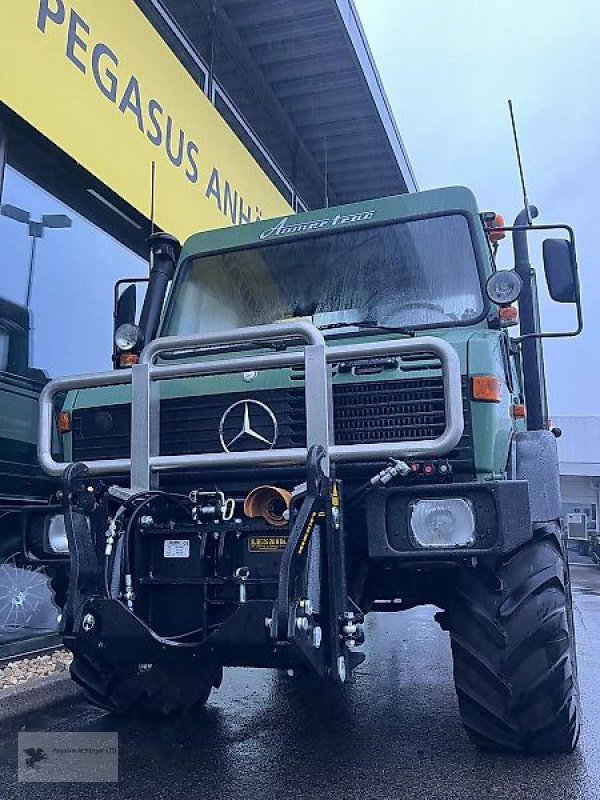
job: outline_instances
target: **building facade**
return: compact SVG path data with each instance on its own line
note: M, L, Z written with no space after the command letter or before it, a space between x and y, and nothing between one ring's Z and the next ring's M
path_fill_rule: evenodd
M558 440L563 508L563 512L572 529L584 524L587 535L599 531L598 516L600 505L600 417L561 416L553 418L553 424L562 430L562 434Z

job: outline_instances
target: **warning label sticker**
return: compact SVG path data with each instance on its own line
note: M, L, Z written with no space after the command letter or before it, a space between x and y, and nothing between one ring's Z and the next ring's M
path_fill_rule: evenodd
M164 558L189 558L190 554L190 540L172 539L164 540Z

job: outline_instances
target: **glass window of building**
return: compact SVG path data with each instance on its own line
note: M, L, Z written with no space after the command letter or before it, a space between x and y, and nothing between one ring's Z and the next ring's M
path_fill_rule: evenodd
M41 238L31 239L29 226L11 217L0 215L0 238L3 256L0 297L17 304L26 305L31 272L30 306L32 331L31 344L31 365L41 368L54 377L111 369L113 285L121 277L145 277L149 273L147 263L73 210L11 168L6 168L1 203L28 212L32 220L41 220L44 215L65 215L71 220L70 227L44 227Z
M111 370L114 282L123 276L144 277L148 275L148 264L94 225L9 166L5 172L0 219L0 443L0 601L0 655L9 655L38 646L57 633L58 608L50 582L51 568L33 569L23 556L19 515L19 497L25 504L45 501L53 489L36 462L36 435L37 399L47 376L54 377Z

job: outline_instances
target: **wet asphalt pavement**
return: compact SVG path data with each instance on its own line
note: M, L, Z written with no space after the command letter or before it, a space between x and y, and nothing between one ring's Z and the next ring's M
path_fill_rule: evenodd
M68 681L49 682L43 703L25 693L5 700L0 716L0 798L112 798L138 800L192 798L250 800L301 798L361 799L498 800L505 798L592 800L600 795L600 567L575 565L573 571L580 678L584 718L582 738L577 752L569 756L534 758L505 757L480 754L468 741L460 722L453 688L449 641L433 620L434 608L423 608L401 614L376 615L367 624L367 659L358 671L356 683L333 694L299 684L286 676L255 670L227 670L222 688L212 694L206 710L183 720L155 725L115 717L90 708ZM119 735L119 784L20 784L16 783L17 731L116 731Z

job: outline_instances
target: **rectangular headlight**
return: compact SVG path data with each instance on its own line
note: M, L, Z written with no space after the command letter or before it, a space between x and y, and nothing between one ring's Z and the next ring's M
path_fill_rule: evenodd
M475 517L470 500L459 498L440 498L414 501L409 505L410 529L414 543L421 547L442 548L467 547L475 543Z
M46 517L45 522L45 540L50 551L58 555L67 555L69 551L67 536L65 526L64 514L54 514Z

